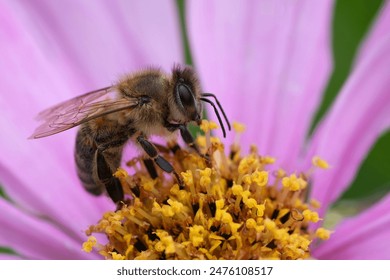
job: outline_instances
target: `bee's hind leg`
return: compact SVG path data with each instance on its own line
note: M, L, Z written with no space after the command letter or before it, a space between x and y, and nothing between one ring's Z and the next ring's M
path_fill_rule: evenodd
M122 186L118 178L114 177L111 169L102 151L98 150L96 150L97 175L99 179L104 185L111 199L116 203L117 203L124 200L124 194Z
M137 137L137 141L141 146L146 153L162 170L166 172L174 175L180 187L184 186L183 182L181 178L174 168L168 161L158 154L158 151L154 144L153 144L146 139L143 135L141 135Z

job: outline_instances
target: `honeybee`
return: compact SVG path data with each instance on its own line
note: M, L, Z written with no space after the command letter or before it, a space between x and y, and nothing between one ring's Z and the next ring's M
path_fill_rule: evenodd
M200 124L202 113L202 102L206 102L212 106L220 124L225 138L226 132L219 109L230 131L230 124L223 109L215 95L210 93L201 93L199 81L192 67L175 65L170 75L157 68L151 68L126 75L114 85L90 92L61 103L43 111L37 117L42 123L30 137L34 139L52 135L80 125L76 138L75 149L75 159L78 177L87 191L95 195L100 195L105 190L114 202L118 203L124 199L124 194L120 181L112 175L120 165L124 145L130 140L135 142L143 149L147 157L144 162L152 177L157 177L154 165L175 176L178 182L182 184L181 178L176 172L171 164L159 154L155 145L147 139L152 135L156 135L168 137L179 130L184 141L199 153L198 149L187 127L189 123Z

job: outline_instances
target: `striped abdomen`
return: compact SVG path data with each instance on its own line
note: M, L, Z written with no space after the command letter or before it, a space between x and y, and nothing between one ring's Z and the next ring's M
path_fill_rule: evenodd
M97 148L94 140L91 136L88 129L85 127L81 127L83 128L79 129L76 137L75 154L75 159L77 170L77 174L85 189L89 192L95 195L100 195L105 189L105 185L99 179L97 173L96 158L96 154ZM104 156L107 162L111 168L112 172L116 171L120 164L123 146L118 146L120 147L109 148L104 151Z

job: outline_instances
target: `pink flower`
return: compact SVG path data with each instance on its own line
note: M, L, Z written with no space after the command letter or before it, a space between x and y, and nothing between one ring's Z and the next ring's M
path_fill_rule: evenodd
M2 112L1 125L0 182L10 200L0 199L0 246L12 248L20 258L46 259L78 259L99 257L81 252L81 243L86 240L83 231L106 211L112 209L112 203L105 197L93 198L81 188L74 172L73 150L75 129L37 141L27 140L36 125L33 116L39 111L53 104L90 90L106 86L122 73L157 64L168 71L174 62L182 62L183 52L181 48L178 15L173 1L157 3L116 1L108 3L97 2L93 6L74 1L60 2L37 0L0 3L0 57L1 84L0 108ZM291 2L249 1L242 3L198 0L188 2L187 8L188 32L195 65L205 90L217 94L231 119L246 123L248 129L242 142L245 148L255 142L262 153L277 157L279 164L289 171L307 169L313 155L319 155L327 160L333 168L314 174L312 196L322 202L321 216L350 184L370 147L390 123L390 37L388 31L390 24L390 6L387 2L360 51L354 69L331 109L307 143L306 136L331 70L331 60L329 39L332 10L332 1L308 1L297 4ZM390 259L390 204L388 195L383 200L364 212L340 224L328 241L313 249L313 257L329 259ZM0 258L16 258L6 254L0 254Z

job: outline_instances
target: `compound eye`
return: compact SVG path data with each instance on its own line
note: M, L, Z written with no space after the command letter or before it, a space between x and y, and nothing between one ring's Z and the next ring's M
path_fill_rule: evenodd
M194 100L193 95L191 91L186 85L185 85L182 84L178 85L178 90L180 101L184 107L194 106Z

